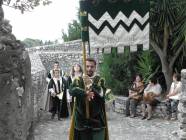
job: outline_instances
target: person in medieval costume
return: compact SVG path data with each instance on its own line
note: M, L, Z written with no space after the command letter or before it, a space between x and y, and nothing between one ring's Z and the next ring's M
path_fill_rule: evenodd
M76 98L72 116L71 119L71 125L69 137L69 140L109 140L108 134L108 130L106 114L105 109L105 98L104 100L106 88L105 87L104 80L99 76L95 74L96 66L96 62L95 60L91 58L87 58L86 61L86 69L87 75L85 75L81 77L75 78L73 82L70 87L69 93ZM87 111L88 113L90 115L87 115Z
M59 70L60 74L60 77L63 77L64 73L62 69L60 69L59 62L57 61L55 61L53 65L53 67L48 73L46 79L48 85L50 81L54 76L53 74L55 70ZM46 91L43 97L43 104L42 109L46 111L50 111L47 109L49 109L49 105L50 97L48 93L48 91L49 93L48 88L46 88Z
M60 75L61 77L64 76L64 73L62 69L60 69L59 62L57 61L55 62L54 63L53 68L48 72L46 80L49 84L50 81L53 77L53 71L55 70L59 70L60 71Z
M53 72L53 76L54 76L50 81L48 87L49 92L50 96L49 107L49 111L52 113L51 118L52 119L54 119L56 113L58 116L58 120L60 120L60 118L64 118L68 117L69 113L68 114L67 101L66 91L67 89L66 82L63 77L60 76L60 71L58 70L54 70Z
M69 88L72 83L73 82L75 78L80 77L82 76L83 72L81 65L77 64L73 65L71 70L70 75L68 78L68 87L67 92L68 90L67 95L67 100L70 107L70 110L72 116L73 107L74 103L74 97L72 97L69 93Z

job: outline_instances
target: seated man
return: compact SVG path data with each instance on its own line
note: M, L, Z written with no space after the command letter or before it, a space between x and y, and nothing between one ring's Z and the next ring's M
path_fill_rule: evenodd
M167 98L166 101L167 111L167 115L166 119L176 120L177 118L177 108L179 100L179 98L181 91L181 84L180 79L181 81L181 76L178 74L174 73L172 79L173 77L173 83L172 81L171 87L169 93L166 97Z
M129 116L129 114L131 118L135 117L136 115L136 108L138 104L142 99L143 89L144 91L144 85L142 81L142 76L140 75L136 75L135 81L134 81L132 86L130 90L129 91L129 96L126 102L126 116Z
M151 78L147 87L145 88L144 93L143 101L142 106L142 117L143 115L142 119L145 119L146 117L146 108L147 106L147 111L148 115L147 120L150 120L152 116L152 107L156 106L160 101L160 97L162 89L159 83L157 83L157 79L155 78Z

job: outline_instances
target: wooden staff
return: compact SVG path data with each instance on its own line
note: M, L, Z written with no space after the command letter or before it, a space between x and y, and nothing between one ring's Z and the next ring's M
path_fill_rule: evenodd
M87 76L86 65L86 51L85 42L82 42L83 56L83 67L84 75ZM89 119L90 118L89 107L89 102L87 98L85 98L86 110L86 118ZM87 91L86 81L84 81L85 87L85 91Z
M73 112L71 120L70 128L69 132L70 130L69 135L69 140L74 140L74 136L75 122L75 116L74 118L75 113L76 103L74 103ZM83 56L83 68L85 76L87 75L86 66L86 51L85 42L82 42ZM85 98L86 108L86 118L89 119L90 118L89 109L89 102L87 98ZM86 82L84 82L85 84L85 92L87 90L86 86Z

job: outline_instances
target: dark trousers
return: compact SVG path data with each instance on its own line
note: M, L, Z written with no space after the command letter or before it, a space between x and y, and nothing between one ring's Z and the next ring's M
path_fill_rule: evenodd
M139 102L140 101L135 99L129 98L128 98L126 102L126 115L136 115L136 109Z
M174 100L170 99L166 101L166 105L167 109L166 108L167 115L170 115L174 113L177 113L177 108L179 101L178 100Z
M57 112L59 116L60 115L61 109L60 105L61 107L61 103L58 97L52 97L52 106L51 111L52 115L55 115Z

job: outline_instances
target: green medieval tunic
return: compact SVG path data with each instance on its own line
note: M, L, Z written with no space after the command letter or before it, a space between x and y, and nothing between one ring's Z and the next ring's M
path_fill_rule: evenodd
M76 98L73 113L71 120L71 126L70 131L69 140L109 140L107 122L105 110L105 102L104 98L106 89L104 85L104 80L99 76L95 76L91 78L93 82L93 83L91 87L92 90L95 94L94 99L90 101L89 102L89 110L90 118L86 120L86 109L85 98L86 100L85 87L84 82L82 77L79 77L74 80L69 90L69 93Z

